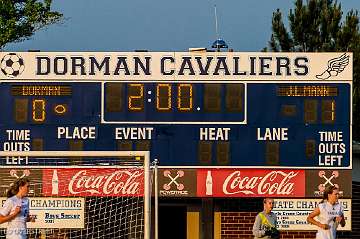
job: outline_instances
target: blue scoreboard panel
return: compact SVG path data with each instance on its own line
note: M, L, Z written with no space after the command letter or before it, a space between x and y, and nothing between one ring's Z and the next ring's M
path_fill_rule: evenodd
M283 71L278 70L282 75L278 76L274 73L269 80L258 72L258 79L252 80L251 71L247 76L231 75L224 80L219 76L215 79L192 76L190 66L179 65L191 72L188 79L177 80L177 76L164 80L147 80L146 75L141 79L126 75L126 64L121 65L125 80L108 79L86 80L76 79L74 63L67 67L74 69L65 74L58 74L59 79L46 78L45 72L50 72L49 62L47 66L49 70L40 70L38 61L33 78L18 79L16 75L9 78L6 71L2 70L0 89L0 136L2 151L55 150L127 150L150 150L152 159L157 158L162 166L225 166L260 167L351 168L351 80L342 80L340 71L336 77L329 69L329 77L325 79L311 77L312 63L310 57L303 61L307 68L304 79L299 80L300 75L294 80ZM0 160L2 165L39 165L35 159L13 157ZM26 55L23 61L37 53L17 53ZM328 67L327 61L335 57L326 55L324 67ZM54 73L64 73L66 67L65 63L62 71L55 68ZM169 73L163 65L161 73ZM81 70L81 60L75 66ZM297 64L300 73L302 68ZM336 79L331 81L331 75Z

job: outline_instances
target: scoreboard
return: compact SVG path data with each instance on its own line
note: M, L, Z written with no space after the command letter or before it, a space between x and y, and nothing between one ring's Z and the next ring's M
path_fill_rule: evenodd
M203 166L222 167L245 167L340 168L351 169L352 53L281 53L195 52L20 52L13 53L2 52L0 56L1 61L0 84L0 139L3 151L57 150L107 150L150 150L152 159L157 158L162 167L192 167ZM1 159L0 165L45 165L50 163L29 158L12 157Z

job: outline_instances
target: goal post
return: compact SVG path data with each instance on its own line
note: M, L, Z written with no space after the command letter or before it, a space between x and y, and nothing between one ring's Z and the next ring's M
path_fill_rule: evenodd
M104 212L109 214L109 218L95 219L91 223L94 228L79 228L77 232L76 229L62 228L58 231L66 231L66 238L81 238L85 237L98 238L114 237L128 239L150 239L151 221L151 184L153 180L151 178L150 155L149 151L0 151L1 166L0 177L11 175L13 180L20 177L27 176L25 171L33 170L42 172L41 178L37 183L36 188L37 193L29 194L29 200L33 197L38 197L55 199L60 198L64 199L74 197L82 198L86 205L85 213L90 214L90 210L95 217L100 217L102 212L97 208L89 208L100 206ZM108 229L111 223L118 225L117 220L125 220L123 217L131 217L130 219L126 219L126 230L128 234L120 237L121 232ZM5 160L10 160L13 158L26 158L27 165L10 165L4 164ZM85 185L91 188L88 190L80 190L75 192L61 189L65 186L69 188L72 185ZM66 185L56 188L54 196L54 189L49 189L54 184L51 180L63 181ZM129 206L124 204L128 202L118 202L119 197L129 201L133 211L126 211ZM99 188L105 185L109 186L106 190L107 196L102 192L98 194ZM83 175L83 177L76 182L71 181L75 176L73 175ZM141 229L136 229L142 231L134 234L128 232L135 229L135 225ZM84 224L91 222L86 221L91 216L85 215ZM135 181L135 177L139 178L141 173L141 181ZM102 206L102 200L106 200L105 206ZM16 174L16 169L22 172ZM134 199L136 197L142 197L142 199ZM99 227L98 223L105 223ZM44 227L40 227L42 232L44 231ZM53 233L51 238L61 238L55 237ZM109 192L109 188L114 191ZM56 173L56 179L53 178ZM122 214L121 217L116 214ZM48 187L45 185L52 184ZM109 222L109 226L105 225ZM98 236L95 235L95 230ZM88 233L93 235L83 234ZM142 223L143 225L136 225ZM3 176L1 174L7 174Z

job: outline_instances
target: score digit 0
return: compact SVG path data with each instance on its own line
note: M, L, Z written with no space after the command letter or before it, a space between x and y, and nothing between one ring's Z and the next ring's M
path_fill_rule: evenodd
M44 122L46 116L45 107L46 103L45 100L41 99L34 99L32 102L32 117L33 121L39 123Z
M179 111L191 111L193 106L193 92L192 85L190 84L182 84L178 85L178 91L177 106Z
M156 96L156 106L157 110L162 111L167 111L171 110L172 106L172 102L171 100L172 96L171 85L169 84L158 84L156 88L157 93Z

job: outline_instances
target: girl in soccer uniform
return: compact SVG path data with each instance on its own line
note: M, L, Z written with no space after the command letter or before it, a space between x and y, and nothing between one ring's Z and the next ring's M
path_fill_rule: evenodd
M33 221L35 219L29 216L29 199L26 197L28 193L29 189L29 180L26 178L20 178L14 182L7 192L7 196L8 198L5 202L3 206L0 210L0 223L8 222L7 226L6 239L27 239L26 229L27 231L26 222Z
M339 190L336 186L331 186L326 189L324 193L324 197L322 201L314 211L308 216L307 221L312 224L316 225L318 227L318 231L316 235L316 239L336 239L336 234L337 228L339 224L343 227L345 226L344 211L342 205L338 202L339 194ZM317 217L318 220L313 219Z

